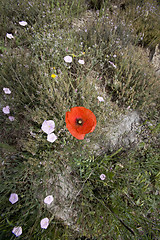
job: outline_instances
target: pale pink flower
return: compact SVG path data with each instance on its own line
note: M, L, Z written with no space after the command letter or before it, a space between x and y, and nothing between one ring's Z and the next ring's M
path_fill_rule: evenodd
M55 124L53 120L46 120L42 123L42 127L41 128L45 133L49 134L53 132L55 128Z
M53 200L53 196L52 195L48 195L44 200L44 203L49 204L51 204Z
M41 220L40 225L42 229L47 229L47 228L49 224L49 219L47 218L45 218Z
M3 88L3 90L5 93L6 94L11 94L11 90L8 88Z
M2 110L4 114L9 114L10 112L10 107L8 106L5 107L4 106Z
M65 55L64 60L66 63L71 63L72 61L72 57L70 56L66 56Z
M97 98L99 102L104 102L104 101L103 97L98 96Z
M21 21L18 23L22 26L26 26L27 24L27 22L25 21Z
M12 231L13 235L14 233L16 237L20 236L22 233L22 227L18 226L19 227L14 227Z
M10 116L8 117L10 121L14 121L16 119L12 116Z
M77 61L81 64L84 64L84 60L79 60Z
M51 142L52 144L57 138L57 136L53 133L49 134L47 136L47 141Z
M105 180L106 176L105 174L101 174L100 177L101 180Z
M15 193L11 193L9 200L12 204L16 203L18 200L18 195Z
M13 39L15 37L11 34L7 33L6 36L8 39Z

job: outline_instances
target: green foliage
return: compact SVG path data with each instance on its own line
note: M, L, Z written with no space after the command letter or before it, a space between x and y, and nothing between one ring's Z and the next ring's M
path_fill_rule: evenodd
M129 28L129 24L125 23L123 18L121 24L116 17L108 22L108 16L103 16L103 18L99 18L96 23L93 23L88 29L86 33L83 30L79 33L82 41L84 42L86 49L90 49L90 54L94 60L93 63L93 69L98 72L101 80L100 81L103 88L105 85L105 90L111 94L112 100L116 102L121 106L123 105L132 107L133 109L137 108L143 110L147 107L148 111L150 111L149 105L157 103L157 107L159 104L159 93L160 95L159 81L153 72L153 68L148 61L148 57L145 51L135 46L137 41L137 34L136 37L133 33L133 29ZM110 23L112 23L113 27L110 27Z
M131 1L131 4L128 6L126 14L126 18L129 22L130 20L133 22L133 26L135 34L138 35L139 40L138 43L146 47L152 48L159 44L160 28L160 16L159 18L160 5L158 5L158 1L151 0L149 1L144 0L143 2L142 0L140 5L138 1Z
M90 9L99 10L104 6L105 1L103 0L88 0L86 3L88 4L88 8Z
M93 167L94 171L85 185L83 190L86 197L90 199L91 205L86 206L89 210L94 209L91 219L96 215L98 224L94 232L93 225L95 225L95 217L93 222L90 226L96 237L100 239L103 235L105 231L102 226L103 226L111 221L112 222L109 236L105 234L110 240L110 236L114 236L115 240L123 232L123 238L139 239L140 236L149 239L149 236L155 236L155 238L159 236L159 230L160 226L158 222L158 218L159 212L158 208L159 188L159 152L156 147L146 149L146 146L137 148L137 151L131 151L127 152L127 157L125 152L111 157L104 156L97 168ZM99 177L101 173L106 174L106 179L102 181ZM86 171L90 171L88 167Z
M10 115L16 117L12 123L1 110L0 117L1 132L0 139L1 163L0 167L1 175L0 191L1 195L0 203L1 207L0 229L1 227L0 239L15 239L12 230L14 226L22 226L23 234L18 238L23 239L49 239L72 240L79 239L83 236L94 239L158 239L160 228L158 220L159 214L158 198L160 193L159 152L156 141L152 143L152 137L156 138L159 131L158 116L158 95L159 90L158 79L154 76L152 68L142 51L136 45L141 34L146 31L143 45L151 45L151 37L153 45L157 43L158 20L149 14L145 17L155 22L156 31L151 33L151 23L142 18L135 19L135 32L128 28L128 23L118 20L117 16L110 15L107 11L108 1L101 2L103 7L98 7L99 1L91 1L95 10L100 8L99 15L90 19L87 25L79 28L73 26L75 18L83 20L83 12L88 6L83 0L67 1L47 0L17 1L3 0L0 7L1 14L0 71L1 86L10 88L12 94L8 95L1 89L0 105L2 110L5 105L10 105ZM144 115L149 112L153 114L154 124L149 125L151 139L149 144L143 142L134 150L125 151L121 148L117 152L96 156L87 147L99 139L107 119L108 124L119 115L119 109L115 102L122 108L130 105L134 109L143 110ZM70 175L79 182L75 182L78 192L71 204L75 209L78 205L78 217L76 225L82 227L78 233L58 219L48 210L43 201L47 194L51 177L56 179L59 174L66 170L67 165L71 171ZM97 125L95 131L82 142L72 137L65 126L65 113L75 106L84 106L93 111L97 119ZM52 144L46 140L46 134L41 131L42 122L51 119L55 121L57 140ZM97 86L102 89L101 93L112 99L113 103L98 102L97 98L99 94ZM43 217L48 217L50 221L49 227L45 230L41 229L40 222ZM9 201L9 195L14 192L19 195L19 201L12 205ZM70 64L65 63L63 58L67 55L72 56L73 60ZM17 23L24 20L29 24L24 28ZM136 13L130 12L127 19L137 17ZM7 39L6 33L14 34L14 39ZM79 59L84 59L85 65L79 65ZM105 174L105 180L100 179L100 174ZM155 106L152 112L151 106Z

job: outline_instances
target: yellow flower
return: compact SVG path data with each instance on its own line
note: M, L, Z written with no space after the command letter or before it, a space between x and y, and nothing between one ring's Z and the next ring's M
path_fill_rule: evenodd
M81 53L84 55L85 53L86 52Z
M55 67L52 68L55 70Z
M56 78L58 76L54 74L51 75L52 78Z

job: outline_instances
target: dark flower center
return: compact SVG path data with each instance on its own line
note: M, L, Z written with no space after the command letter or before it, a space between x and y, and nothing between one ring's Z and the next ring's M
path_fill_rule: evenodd
M83 120L79 118L80 119L76 119L76 124L81 125L83 125Z

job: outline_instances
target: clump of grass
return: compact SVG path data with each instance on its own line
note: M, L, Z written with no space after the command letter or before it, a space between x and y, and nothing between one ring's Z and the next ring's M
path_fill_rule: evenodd
M108 16L99 19L96 23L91 26L86 33L80 32L81 38L85 45L85 48L90 49L90 53L94 59L94 64L93 69L98 72L101 79L101 83L102 87L106 86L105 87L107 93L111 94L112 100L116 102L121 106L123 105L132 107L134 109L138 108L139 109L144 110L146 106L149 111L148 105L157 105L158 108L159 83L158 79L153 72L154 72L153 67L149 62L147 54L141 49L135 46L135 38L133 35L132 29L127 30L127 26L125 26L125 22L120 23L114 20L114 26L112 20L109 22L112 23L113 27L109 26L108 20Z
M79 169L81 176L87 179L88 173L92 173L83 188L83 210L86 217L84 220L84 228L86 225L86 235L89 237L93 236L98 239L103 236L109 239L116 238L120 236L133 239L141 237L155 237L157 240L159 235L158 210L158 193L159 189L158 185L159 177L158 162L159 154L156 147L150 148L146 148L146 145L142 143L136 151L122 152L113 156L105 156L102 158L94 159L82 162ZM99 176L103 173L106 177L105 180L101 180ZM90 216L86 216L88 212L90 212ZM98 224L94 224L96 220Z
M99 10L104 6L105 2L104 0L98 0L100 1L96 0L89 0L85 2L88 4L88 8L90 9Z
M139 49L137 54L137 48L129 46L124 50L120 50L117 54L117 58L115 58L114 62L117 68L114 71L114 76L104 72L104 83L106 87L106 90L111 91L113 95L113 100L118 101L119 104L125 104L125 106L130 106L135 109L145 110L147 102L147 109L149 104L156 104L156 100L158 103L159 90L155 95L155 89L159 89L159 83L157 78L153 73L153 67L148 63L148 59L144 57L144 52ZM106 60L107 67L109 66Z
M71 18L66 19L68 22L74 16L81 13L86 7L85 2L86 1L82 0L80 5L78 0L72 2L68 1L65 2L67 4L63 4L64 2L54 1L50 0L46 1L34 0L30 2L20 0L18 1L14 1L8 0L6 1L2 1L1 4L0 8L1 12L1 36L3 39L6 34L6 32L15 33L20 30L19 29L18 22L23 20L27 21L30 26L35 27L37 26L38 28L42 27L46 24L51 24L52 22L52 27L56 28L54 27L60 28L65 25L65 21L64 22L65 17L71 16L69 17ZM56 20L55 22L55 18L56 16Z
M132 22L132 27L133 25L134 32L138 37L138 42L141 46L150 48L150 49L154 48L158 43L159 45L160 25L160 19L159 14L160 6L159 6L157 1L152 0L148 1L144 0L145 1L141 1L141 5L140 3L135 1L131 1L131 2L127 9L126 14L126 20Z

